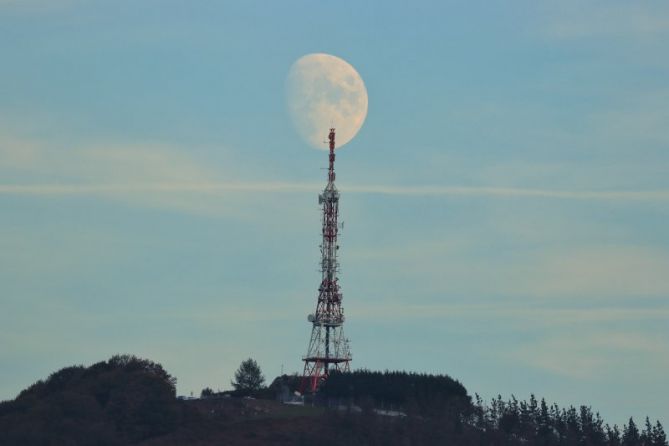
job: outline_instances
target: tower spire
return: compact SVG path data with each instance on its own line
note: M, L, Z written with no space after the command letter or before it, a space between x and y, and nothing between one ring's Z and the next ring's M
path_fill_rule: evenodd
M329 160L328 183L334 183L335 179L334 165L335 159L335 129L331 127L329 135Z
M344 371L349 371L349 364L352 358L349 350L348 339L344 337L343 328L344 319L343 309L341 305L342 297L337 276L339 265L337 259L338 212L339 194L335 186L335 173L334 169L335 155L335 129L331 127L329 135L329 157L328 182L324 190L319 196L319 202L322 206L323 215L322 220L321 269L322 280L318 289L319 293L315 313L309 315L308 319L312 326L312 331L307 354L302 358L305 363L303 375L307 390L314 392L320 383L326 379L331 370Z

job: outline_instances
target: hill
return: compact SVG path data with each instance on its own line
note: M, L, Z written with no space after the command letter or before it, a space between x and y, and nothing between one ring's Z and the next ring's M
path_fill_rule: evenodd
M87 367L81 366L66 367L22 391L15 400L0 403L0 444L32 445L57 444L91 444L93 438L98 445L113 445L133 443L174 430L184 416L184 408L176 401L175 387L176 381L159 364L132 356L122 355Z
M197 400L178 400L175 393L176 380L157 363L123 354L87 367L79 366L67 367L25 389L13 400L0 403L0 445L112 445L135 444L147 446L183 445L371 445L422 445L443 444L466 445L553 446L668 446L662 425L648 420L639 428L632 419L620 429L608 425L588 407L562 409L531 397L529 401L495 399L487 405L477 397L473 402L463 385L447 376L391 372L360 371L344 374L333 374L310 405L301 406L285 405L271 399L219 395ZM281 376L255 396L271 397L281 387L298 386L297 376Z

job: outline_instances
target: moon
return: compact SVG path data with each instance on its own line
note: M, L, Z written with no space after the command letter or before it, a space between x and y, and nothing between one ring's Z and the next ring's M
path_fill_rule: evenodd
M353 66L341 58L326 53L313 53L300 57L290 68L286 82L286 96L288 109L296 129L306 143L315 148L327 150L326 139L331 127L336 128L336 147L340 148L350 141L358 132L364 123L368 109L368 96L364 82Z

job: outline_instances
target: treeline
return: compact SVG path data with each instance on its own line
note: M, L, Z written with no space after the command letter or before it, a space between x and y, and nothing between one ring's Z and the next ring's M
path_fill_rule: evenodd
M182 408L176 399L176 379L167 373L160 364L128 355L117 355L106 361L99 362L89 367L79 366L66 367L37 382L21 392L16 399L0 403L0 444L15 445L77 444L115 445L130 444L174 430L183 417Z
M318 430L298 444L312 444L316 442L325 446L356 445L374 445L395 446L433 444L448 444L462 446L669 446L662 425L658 422L652 423L647 419L641 428L632 419L622 428L607 425L599 415L586 406L563 409L554 404L550 406L544 401L539 402L532 396L529 401L519 401L514 398L506 402L499 398L486 405L478 398L467 407L460 404L453 405L458 399L451 400L451 404L441 405L440 409L418 414L412 411L410 406L406 409L406 416L394 417L376 413L371 406L364 407L361 414L332 410L322 420Z
M372 401L374 405L410 408L415 408L422 412L438 410L446 405L460 405L464 408L469 405L470 399L464 386L459 382L446 375L436 375L401 372L359 370L348 373L333 372L323 384L318 393L326 399L335 399L345 401L360 402L367 399Z
M505 401L499 396L486 405L477 395L472 414L467 421L479 432L482 444L565 446L585 445L590 446L668 446L664 430L659 420L652 424L647 417L643 426L639 428L632 418L620 429L617 425L610 426L596 413L586 406L561 408L556 404L548 405L543 398L539 403L533 394L528 401L519 401L515 398Z
M363 370L350 373L332 373L319 390L320 398L336 405L351 403L357 404L370 414L361 418L355 415L339 417L341 424L351 427L350 436L342 437L332 444L345 444L364 440L369 444L448 444L471 445L538 446L669 446L663 427L659 421L652 422L647 418L641 427L632 418L622 427L608 424L588 406L562 408L555 404L547 404L543 398L539 402L533 394L528 401L520 401L513 397L507 401L499 397L486 404L477 396L473 402L462 384L445 375L432 375L401 372L376 372ZM391 408L403 411L407 416L393 419L373 415L372 408Z

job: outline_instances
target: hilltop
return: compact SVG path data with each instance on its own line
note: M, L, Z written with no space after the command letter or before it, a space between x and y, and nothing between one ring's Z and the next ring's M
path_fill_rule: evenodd
M286 405L269 398L282 386L292 388L297 381L295 376L282 376L253 396L243 397L228 393L195 400L177 399L175 389L176 379L155 362L122 354L92 365L67 367L34 384L20 393L14 400L0 403L0 444L15 445L176 445L308 445L415 445L438 444L474 445L537 445L668 446L662 425L648 421L638 429L633 420L621 429L607 425L587 407L562 409L531 397L530 401L502 401L500 397L487 405L477 398L473 401L462 384L444 375L362 371L331 376L314 400L314 405Z

